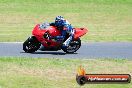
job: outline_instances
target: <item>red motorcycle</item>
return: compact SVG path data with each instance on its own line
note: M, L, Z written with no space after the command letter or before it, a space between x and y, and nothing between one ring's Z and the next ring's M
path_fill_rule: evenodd
M54 26L51 26L47 24L49 23L44 23L42 24L37 24L34 28L32 32L32 36L27 39L23 44L23 50L28 53L32 53L38 50L39 49L43 51L54 51L61 50L61 48L64 52L69 53L73 53L77 51L80 47L81 46L81 42L80 37L87 33L87 29L83 28L74 28L75 31L74 38L70 43L68 47L67 48L63 48L62 45L64 41L69 37L68 33L65 40L60 42L59 42L54 39L55 36L57 36L61 35L61 31L59 30ZM45 49L40 49L40 46L43 46L44 48ZM52 36L52 40L51 38Z

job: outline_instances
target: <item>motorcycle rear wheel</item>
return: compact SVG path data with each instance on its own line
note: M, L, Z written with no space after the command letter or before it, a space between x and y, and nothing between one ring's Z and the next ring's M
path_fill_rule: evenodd
M81 46L81 42L80 38L77 40L75 40L71 41L71 42L67 48L62 48L63 51L67 53L73 53L77 51Z
M33 37L29 37L23 44L23 50L28 53L32 53L36 51L40 48L41 43L35 38L37 37L31 36Z

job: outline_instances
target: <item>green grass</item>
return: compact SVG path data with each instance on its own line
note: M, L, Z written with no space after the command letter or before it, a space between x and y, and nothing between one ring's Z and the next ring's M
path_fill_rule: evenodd
M6 41L6 42L15 41L15 42L24 41L27 37L31 35L31 32L35 24L44 22L45 21L52 22L56 16L61 15L68 19L70 23L76 27L85 27L89 29L89 32L83 37L83 41L132 41L132 0L37 0L1 0L0 3L0 40L1 42Z
M63 88L80 88L80 87L76 82L75 78L77 73L77 68L81 65L84 67L87 73L98 74L131 74L132 76L132 62L131 60L123 59L88 59L90 60L85 59L79 60L81 59L64 59L50 58L52 59L44 58L35 58L9 57L0 57L0 88ZM81 87L82 88L130 88L132 87L132 83L128 84L87 84Z

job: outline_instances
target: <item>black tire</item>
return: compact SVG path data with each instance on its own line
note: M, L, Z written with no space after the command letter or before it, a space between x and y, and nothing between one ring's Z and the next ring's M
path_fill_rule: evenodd
M36 51L40 48L41 43L35 38L37 37L31 36L33 37L29 37L23 44L23 50L28 53L32 53Z
M62 48L63 51L67 53L73 53L77 51L81 46L81 41L79 37L78 40L75 40L71 41L71 42L67 48Z

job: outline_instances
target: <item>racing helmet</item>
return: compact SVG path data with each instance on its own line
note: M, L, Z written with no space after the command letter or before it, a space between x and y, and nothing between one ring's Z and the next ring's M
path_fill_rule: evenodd
M60 27L63 25L64 19L62 16L57 16L55 19L55 26Z

